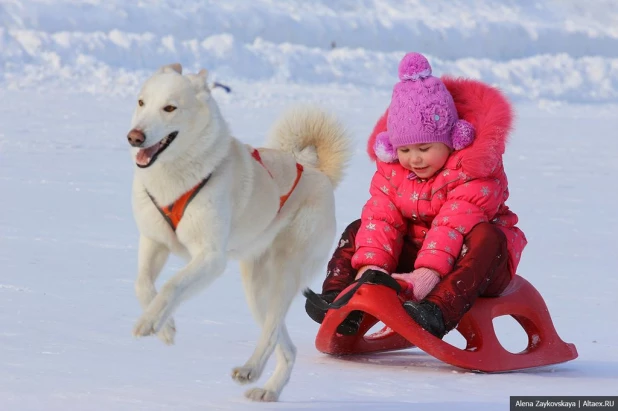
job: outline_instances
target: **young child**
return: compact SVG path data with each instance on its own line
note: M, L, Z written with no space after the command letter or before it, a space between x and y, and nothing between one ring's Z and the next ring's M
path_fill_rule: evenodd
M347 227L330 262L321 297L331 303L339 293L368 269L383 271L407 283L405 309L415 322L440 339L454 328L479 296L498 296L506 287L515 273L522 252L527 242L523 233L516 225L519 219L505 204L509 194L507 181L502 162L507 136L511 127L512 113L509 103L499 91L478 81L463 79L437 78L431 75L431 67L423 55L409 52L398 65L400 82L395 85L389 109L378 122L370 139L368 150L377 163L377 170L370 184L370 197L363 209L361 218ZM348 335L357 333L362 316L362 312L352 312L337 331ZM321 323L325 313L307 300L306 309L311 318Z

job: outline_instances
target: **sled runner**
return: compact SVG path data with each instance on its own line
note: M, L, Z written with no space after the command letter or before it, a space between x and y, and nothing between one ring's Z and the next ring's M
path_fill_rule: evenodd
M545 303L538 291L526 280L516 275L501 296L494 298L479 298L468 313L464 316L456 328L466 340L465 350L458 348L431 335L411 319L403 307L397 291L405 284L391 278L351 285L339 295L333 304L341 308L329 309L316 337L316 348L321 352L333 355L361 354L403 349L415 346L446 363L466 369L484 372L503 372L556 364L572 360L578 357L576 346L566 343L558 336ZM503 315L510 315L521 325L528 337L528 346L518 354L507 351L498 340L491 319ZM351 336L344 336L336 332L338 325L354 310L366 312L358 334ZM386 325L379 333L365 335L379 320ZM349 302L338 301L350 297ZM347 293L356 287L356 293Z

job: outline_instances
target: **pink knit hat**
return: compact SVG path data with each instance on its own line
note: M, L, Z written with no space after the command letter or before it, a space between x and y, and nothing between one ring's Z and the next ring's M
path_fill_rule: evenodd
M472 143L474 136L474 127L466 121L458 119L457 111L452 97L441 80L431 75L432 71L429 62L422 54L412 52L405 55L399 65L399 82L394 87L387 119L387 131L378 134L374 148L376 155L381 161L390 162L397 160L396 148L404 145L440 142L455 150L463 149Z

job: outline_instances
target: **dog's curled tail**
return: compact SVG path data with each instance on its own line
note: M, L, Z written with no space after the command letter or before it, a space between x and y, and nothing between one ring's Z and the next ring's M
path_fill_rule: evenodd
M292 153L300 164L317 168L331 180L333 186L337 186L343 177L344 171L351 156L351 141L341 123L332 115L320 108L313 106L297 106L290 109L281 116L271 128L266 144L269 147Z

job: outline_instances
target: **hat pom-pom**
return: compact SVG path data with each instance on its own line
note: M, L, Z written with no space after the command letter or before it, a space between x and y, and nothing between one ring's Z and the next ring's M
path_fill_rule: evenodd
M396 149L392 145L387 132L382 132L377 135L375 144L374 145L374 151L376 156L379 160L383 162L390 163L394 162L398 160Z
M406 54L400 63L398 71L400 80L404 81L409 80L415 81L421 78L429 77L432 73L431 67L427 59L420 53L411 52L411 53Z
M475 135L475 130L472 124L464 120L460 119L454 124L452 134L452 142L454 150L460 150L467 147L474 141Z

